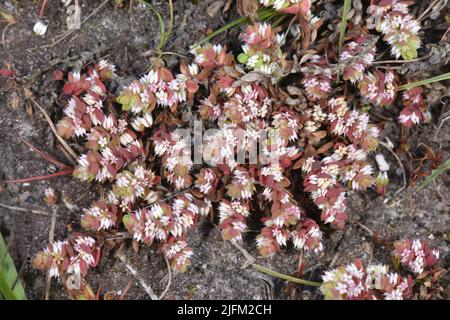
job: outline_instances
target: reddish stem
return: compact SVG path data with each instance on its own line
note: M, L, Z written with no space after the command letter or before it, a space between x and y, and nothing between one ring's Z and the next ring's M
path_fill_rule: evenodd
M39 181L46 180L52 178L71 174L73 171L72 167L69 169L63 170L55 173L46 175L38 176L27 178L11 180L6 180L0 181L0 183L23 183L35 181Z
M38 154L47 161L52 163L59 167L67 169L72 169L72 167L64 164L58 161L49 155L33 146L32 144L27 141L23 139L20 140L24 143L35 152Z
M47 2L47 0L43 0L43 2L40 10L39 17L42 17L43 15L44 10Z

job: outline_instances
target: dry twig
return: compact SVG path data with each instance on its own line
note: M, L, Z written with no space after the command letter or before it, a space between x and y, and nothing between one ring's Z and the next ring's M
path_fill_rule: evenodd
M30 97L30 99L38 108L45 118L55 136L68 153L72 156L74 161L76 162L77 158L76 154L73 150L59 135L51 119L43 107L40 106L34 99L35 98Z
M152 300L159 300L158 296L156 295L150 285L148 285L135 269L127 262L125 257L121 254L117 256L127 268L128 270L136 279L144 289L148 295L149 295Z
M53 205L52 208L52 215L51 224L49 232L49 243L53 243L54 239L55 230L56 222L56 216L57 210L55 205ZM50 293L51 283L50 271L47 271L46 279L46 283L45 296L44 295L45 300L49 300Z
M394 196L396 195L407 187L407 183L406 172L403 164L401 160L398 156L386 142L380 141L380 144L388 150L396 159L399 165L402 170L403 181L403 185L400 189L395 192Z
M168 271L168 281L165 289L159 297L159 300L162 300L167 293L170 288L172 280L172 273L170 263L166 257L165 259L166 264Z
M52 48L63 41L64 40L72 34L76 29L71 29L56 37L53 43L39 47L40 49L47 48ZM103 8L109 1L110 0L106 0L103 2L95 9L80 23L80 27L85 23L93 16Z
M47 216L51 216L49 213L37 210L30 209L14 206L7 205L2 203L0 203L0 207L2 207L11 210L22 212L31 213L39 215Z

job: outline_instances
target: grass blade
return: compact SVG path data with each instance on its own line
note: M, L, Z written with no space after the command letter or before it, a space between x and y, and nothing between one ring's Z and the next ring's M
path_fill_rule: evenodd
M18 278L18 274L15 268L13 261L11 257L7 251L7 247L2 235L0 233L0 299L13 300L25 300L26 298L24 290L20 281Z
M440 175L445 172L445 171L450 169L450 158L446 160L443 165L432 171L432 172L420 186L418 189L419 192L421 190Z
M342 48L344 43L344 39L346 30L347 20L348 13L350 9L350 0L345 0L344 3L342 16L340 28L339 41L339 52L340 52Z
M160 36L159 43L157 49L160 50L164 45L166 41L166 34L165 27L165 23L163 18L159 11L155 8L151 4L144 0L137 0L141 3L147 6L156 16L159 22L160 26Z
M311 286L319 287L322 284L319 282L315 282L302 279L286 275L272 270L257 264L252 264L253 267L259 271L275 277L283 279L294 283Z
M415 82L406 84L399 86L398 91L406 90L419 86L436 82L450 79L450 72L444 74L427 79L422 80Z

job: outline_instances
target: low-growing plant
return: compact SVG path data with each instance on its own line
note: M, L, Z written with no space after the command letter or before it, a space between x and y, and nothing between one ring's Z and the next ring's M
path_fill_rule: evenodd
M84 211L81 221L84 232L71 233L67 239L56 241L37 254L33 264L41 270L49 270L51 276L60 277L67 288L69 279L75 275L81 278L79 289L92 298L86 279L88 270L97 266L105 249L114 247L114 241L104 238L126 229L133 239L133 247L154 246L170 263L173 269L184 272L196 255L188 244L188 232L207 216L218 224L224 240L241 241L249 230L250 216L263 224L256 237L256 246L263 257L272 256L291 243L298 250L310 255L320 254L325 248L322 241L325 223L343 230L347 221L348 194L362 192L376 186L379 193L386 193L388 167L379 164L380 172L375 179L370 154L378 148L381 127L371 121L366 105L380 108L394 104L400 98L404 108L399 112L398 123L406 127L426 122L430 116L420 87L410 88L398 97L401 76L392 69L383 70L374 66L380 37L388 43L395 58L414 59L421 42L419 35L420 23L409 13L407 1L372 1L366 21L355 24L345 18L340 43L326 45L320 40L304 41L297 43L300 36L294 29L315 30L324 22L313 15L310 0L261 1L261 5L299 20L298 24L276 27L264 22L255 22L244 29L239 38L243 42L239 52L231 52L226 45L205 43L191 47L192 63L180 62L178 74L162 66L156 66L145 75L114 92L110 88L116 77L116 67L105 60L68 74L62 93L67 100L63 118L56 124L59 135L70 142L84 145L73 173L75 178L92 183L104 184L109 191ZM386 298L395 299L415 297L413 277L388 273L387 266L364 266L359 262L325 273L322 288L326 298ZM407 242L396 244L395 257L408 267L437 281L436 270L427 268L435 265L438 255L424 244ZM196 141L199 126L204 139ZM194 157L200 147L200 158Z
M403 276L397 271L389 272L389 266L380 264L372 264L366 267L363 266L362 262L358 259L353 263L328 271L322 276L323 282L320 288L326 299L341 300L375 300L379 299L392 300L400 300L414 298L428 299L441 298L444 291L443 287L439 285L439 280L445 272L445 269L441 268L438 263L440 252L434 249L430 250L426 241L421 241L417 239L413 241L407 239L403 241L398 241L394 243L394 248L392 255L397 265L397 270L399 262L407 270Z

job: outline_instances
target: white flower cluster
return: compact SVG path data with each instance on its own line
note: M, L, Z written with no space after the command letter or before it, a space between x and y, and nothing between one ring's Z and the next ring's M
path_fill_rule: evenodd
M429 252L428 248L425 248L421 241L415 238L412 242L410 247L404 247L400 254L399 253L400 262L409 268L413 272L417 274L421 274L424 270L427 264L428 256L433 256L433 258L436 262L439 258L439 251L434 249Z
M246 66L247 68L271 77L273 81L274 81L282 75L284 70L283 63L285 58L280 48L284 43L285 39L285 35L272 33L271 26L265 23L262 23L255 26L249 26L245 32L241 35L241 39L245 42L242 46L243 53L237 56L238 61Z
M305 12L309 12L310 5L311 1L309 0L259 0L259 1L263 6L268 7L273 7L275 10L280 11L288 9L293 6L298 6L298 5L302 6L302 7Z
M322 240L323 234L315 222L309 220L307 221L313 224L303 228L299 231L292 231L292 240L295 248L299 250L304 249L306 253L310 252L318 254L323 250L323 245Z
M324 294L326 299L357 299L372 300L376 299L395 300L403 300L409 293L411 284L408 278L403 278L396 273L389 273L389 268L385 265L369 265L365 270L359 260L354 263L328 271L322 276L323 282L320 288Z
M218 209L219 213L219 218L222 230L222 234L224 239L229 239L238 241L242 239L242 233L247 230L247 225L245 222L245 220L250 214L248 206L239 201L228 201L226 200L221 202Z
M49 276L52 277L58 277L60 276L59 267L63 262L64 258L63 248L65 245L69 245L67 241L54 241L54 242L48 245L43 251L44 253L52 258L52 260L51 264L49 268Z
M391 54L398 58L401 56L406 60L417 58L417 49L421 46L421 41L418 35L420 29L420 25L419 21L415 19L413 15L409 14L408 6L412 3L405 1L393 0L393 5L377 5L369 6L368 11L376 18L376 29L384 34L384 40L391 45Z
M92 249L96 244L95 240L91 237L87 236L78 236L74 241L73 249L76 251L76 255L70 257L70 263L67 270L68 273L79 274L86 274L87 269L90 267L94 267L96 263L95 258L92 253Z
M188 78L183 74L178 74L174 78L168 69L163 68L152 70L140 79L134 81L128 86L123 89L117 100L122 106L123 110L131 112L132 116L130 124L136 131L141 132L153 125L153 117L151 112L156 105L166 107L172 107L176 106L180 103L186 101L187 97L186 82Z
M161 139L155 139L155 153L159 156L163 156L163 167L168 171L167 180L178 190L189 187L192 181L190 174L193 164L191 152L190 140L175 132L171 132L169 135L169 140Z

